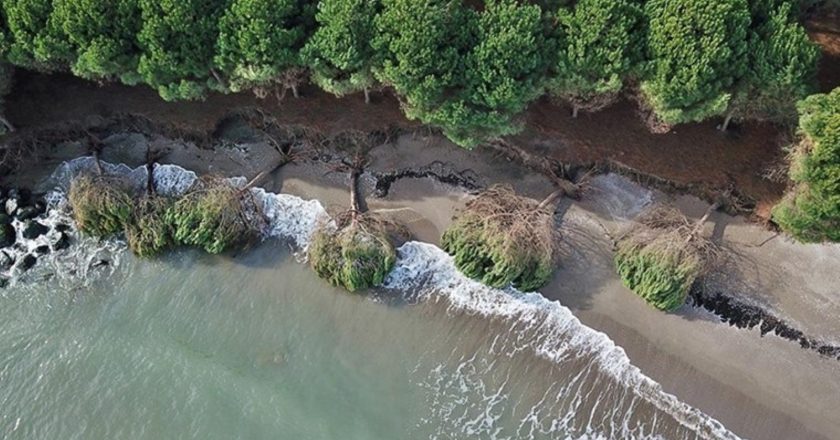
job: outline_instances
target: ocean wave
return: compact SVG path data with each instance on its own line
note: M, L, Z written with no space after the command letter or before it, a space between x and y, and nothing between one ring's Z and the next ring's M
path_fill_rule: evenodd
M396 266L386 280L384 287L402 292L409 292L411 301L445 301L449 311L505 319L517 324L510 327L511 334L506 337L509 353L526 349L543 358L558 364L575 359L592 358L600 372L609 375L635 394L667 414L699 438L716 439L738 439L736 435L730 432L719 422L663 391L659 384L646 376L632 364L623 349L619 347L605 334L583 325L568 308L537 293L524 293L511 289L502 290L490 288L460 274L455 267L452 257L436 246L420 242L408 242L399 248ZM630 434L627 438L640 438Z

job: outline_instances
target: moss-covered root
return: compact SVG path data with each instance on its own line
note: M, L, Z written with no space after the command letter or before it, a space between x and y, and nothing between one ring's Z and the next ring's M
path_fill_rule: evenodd
M122 231L132 212L132 198L127 184L122 179L111 176L95 176L87 174L82 174L74 179L71 183L69 194L69 200L73 210L73 216L80 231L86 234L97 237L107 237Z
M353 220L343 221L339 219L339 227L337 231L327 224L321 226L314 234L308 250L309 263L318 275L332 284L353 292L381 285L387 275L393 267L396 260L396 254L387 224L369 214L359 215Z
M143 257L150 257L155 256L168 249L174 245L173 229L166 217L167 212L173 205L173 200L165 197L150 195L139 199L136 203L129 221L125 225L125 233L129 249L136 255Z
M178 200L166 211L165 222L171 225L175 243L199 247L210 253L218 254L237 246L246 244L258 236L260 229L261 210L249 191L243 191L230 184L226 179L206 177L198 181L190 191Z
M664 233L650 240L640 235L631 236L619 241L615 258L616 269L624 285L659 310L670 311L683 305L691 287L701 272L703 263L697 254L680 247L679 243L684 242L684 238L676 233Z
M470 202L444 233L442 239L442 248L453 257L456 267L465 275L492 287L503 288L511 285L523 291L533 291L547 283L554 269L557 233L550 201L540 205L535 200L517 196L510 187L498 186L489 189Z

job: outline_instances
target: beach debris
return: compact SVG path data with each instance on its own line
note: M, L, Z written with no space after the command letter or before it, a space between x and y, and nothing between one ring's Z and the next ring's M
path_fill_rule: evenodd
M463 211L459 213L442 237L442 248L453 257L456 267L465 275L492 287L501 288L511 286L524 291L534 290L542 286L549 280L554 268L559 232L555 226L554 214L556 201L568 192L565 188L558 189L541 202L517 195L511 186L505 185L495 185L482 192L467 204Z
M694 282L714 267L719 255L719 249L711 240L701 236L702 228L711 213L721 205L717 202L709 207L703 217L696 222L690 222L677 208L657 205L638 216L636 222L621 234L616 241L616 252L614 260L617 271L624 285L657 309L665 311L671 311L683 305Z

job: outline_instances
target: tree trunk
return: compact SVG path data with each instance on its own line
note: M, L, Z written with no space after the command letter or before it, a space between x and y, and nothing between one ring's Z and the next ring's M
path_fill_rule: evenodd
M292 84L291 87L294 98L299 98L299 94L297 85L296 84Z
M241 192L247 191L262 182L267 176L283 166L289 161L285 158L283 158L274 163L272 166L264 170L259 173L253 178L242 188Z
M553 192L548 196L537 206L536 210L541 210L553 203L558 199L565 195L566 191L565 188L560 188Z
M15 128L4 116L0 116L0 123L6 127L9 133L10 132L16 132Z
M211 68L210 71L215 80L223 87L223 89L227 90L228 88L226 83L216 71L215 69Z
M355 167L351 169L350 176L350 208L353 212L354 217L359 214L362 214L367 211L366 207L359 191L359 177L361 173L359 168Z
M578 118L579 108L577 105L573 105L572 112L572 118Z
M104 173L100 162L99 153L98 149L94 149L93 152L93 156L95 163L95 167L98 174L98 175L102 176Z
M688 236L685 241L687 243L691 242L702 229L705 223L708 219L712 212L716 211L722 204L720 200L718 200L707 208L706 212L704 214L695 224L692 230Z
M729 110L727 113L723 122L720 126L720 131L726 132L727 131L734 114L734 110Z
M368 104L370 103L370 99L369 90L366 86L363 90L364 94L365 103Z

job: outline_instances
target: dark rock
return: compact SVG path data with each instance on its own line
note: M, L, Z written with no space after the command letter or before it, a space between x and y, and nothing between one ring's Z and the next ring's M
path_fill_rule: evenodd
M36 217L41 213L36 207L32 206L24 206L26 207L19 208L15 216L20 220L27 220L32 219Z
M4 212L3 212L1 213L0 214L0 224L4 225L12 223L13 219L12 217L8 215Z
M24 271L28 270L34 266L37 262L37 257L31 254L26 254L28 255L24 256L20 263L20 268Z
M7 198L10 199L15 199L21 204L26 204L31 198L31 191L25 188L13 188L8 191Z
M102 267L106 267L110 265L110 262L107 260L101 259L91 265L91 267L96 268Z
M16 232L14 228L11 224L2 224L0 227L0 247L7 247L13 245L16 241Z
M40 246L39 246L35 249L35 253L38 255L45 255L50 253L50 247L47 245L42 245Z
M49 231L48 227L44 225L39 222L32 220L27 220L24 224L24 228L22 234L24 238L29 239L33 239L45 234Z
M14 264L15 260L13 256L4 251L0 251L0 270L7 270L11 268Z
M0 277L0 288L5 288L7 287L9 283L9 279L4 277Z
M60 232L57 240L53 244L53 250L62 250L68 248L70 245L70 237L64 232Z
M42 214L46 212L47 208L47 202L41 198L38 198L32 206L36 209L39 214Z
M64 224L57 224L54 229L60 232L66 232L70 230L72 228L68 225Z

